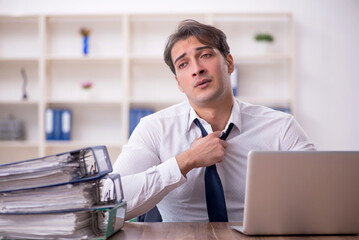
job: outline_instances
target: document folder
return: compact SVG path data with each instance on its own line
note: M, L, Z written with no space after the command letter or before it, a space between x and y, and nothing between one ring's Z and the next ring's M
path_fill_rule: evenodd
M58 185L45 188L33 188L24 190L10 191L0 193L0 201L2 206L0 209L0 214L32 213L30 214L53 211L56 212L72 211L87 210L93 210L112 207L120 203L123 199L123 194L121 182L119 174L111 174L100 179L96 179L84 182L80 182L69 184ZM104 190L104 185L109 182L111 183L111 188Z
M1 236L5 239L90 239L106 239L118 231L123 227L126 211L126 202L123 201L113 207L93 210L88 210L69 212L52 212L37 214L16 214L0 215L0 228Z
M35 159L0 165L0 239L105 239L123 227L126 211L126 204L123 200L123 193L120 174L110 174L112 167L106 146L89 147Z
M0 192L29 189L30 188L46 187L61 184L87 181L100 178L108 173L112 172L112 164L111 164L107 149L105 146L97 146L93 147L89 147L76 150L34 159L0 165Z

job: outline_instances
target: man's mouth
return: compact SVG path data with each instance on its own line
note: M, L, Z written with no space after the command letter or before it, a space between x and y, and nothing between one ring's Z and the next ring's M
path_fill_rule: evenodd
M206 87L211 81L208 79L202 79L204 80L200 80L196 82L195 87L202 88Z

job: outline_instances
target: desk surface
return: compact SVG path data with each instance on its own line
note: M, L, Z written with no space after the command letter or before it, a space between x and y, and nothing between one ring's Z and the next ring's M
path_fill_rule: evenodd
M359 235L351 236L284 236L248 237L234 230L229 226L234 225L240 225L237 223L207 223L203 222L197 223L150 223L126 222L123 229L110 238L110 240L135 240L139 239L148 240L171 239L170 240L184 239L203 240L201 239L228 240L236 239L245 240L309 240L307 239L316 240L359 240Z

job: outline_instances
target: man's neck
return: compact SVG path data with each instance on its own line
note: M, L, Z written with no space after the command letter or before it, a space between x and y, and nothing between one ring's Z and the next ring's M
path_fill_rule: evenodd
M192 106L196 112L199 117L207 121L211 126L213 131L223 131L230 117L232 111L233 105L233 98L231 98L231 99L225 102L226 103L218 102L209 106Z

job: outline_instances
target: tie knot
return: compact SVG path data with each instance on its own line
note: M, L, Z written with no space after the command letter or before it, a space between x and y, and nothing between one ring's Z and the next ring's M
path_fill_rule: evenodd
M205 129L198 119L196 119L198 118L194 119L195 124L199 127L201 131L202 137L204 137L208 135L207 131ZM234 125L233 123L230 123L226 131L221 135L220 139L225 140L226 140L226 139L230 133Z
M230 123L226 131L227 132L225 132L221 135L220 139L225 140L226 140L226 139L230 133L234 125L233 123Z

